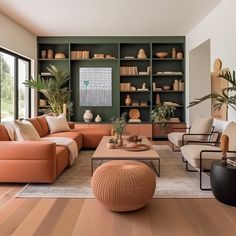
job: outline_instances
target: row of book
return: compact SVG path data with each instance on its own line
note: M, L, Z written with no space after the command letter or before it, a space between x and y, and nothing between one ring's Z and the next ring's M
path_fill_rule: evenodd
M120 67L120 75L138 75L138 70L137 66L130 67L124 66L125 67Z
M71 58L72 60L81 59L88 59L89 57L89 51L71 51Z

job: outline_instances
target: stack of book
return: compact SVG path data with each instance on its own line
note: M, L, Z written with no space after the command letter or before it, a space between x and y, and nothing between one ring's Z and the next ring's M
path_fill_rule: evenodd
M128 67L127 66L123 67L120 67L120 75L138 75L138 68L136 66L132 67Z
M81 59L88 59L89 57L89 51L71 51L71 58L72 60Z

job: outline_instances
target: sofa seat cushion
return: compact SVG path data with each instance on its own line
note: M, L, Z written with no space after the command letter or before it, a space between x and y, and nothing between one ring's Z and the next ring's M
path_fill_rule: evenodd
M83 138L83 145L82 147L86 149L96 149L101 140L103 136L110 136L111 134L111 133L110 129L106 129L90 128L88 129L75 129L78 133L78 131L82 134Z
M200 168L200 152L203 150L220 150L219 147L212 146L208 145L185 145L180 148L181 150L181 152L185 160L188 161L189 164L195 168L198 169ZM204 153L203 156L203 160L202 165L203 163L203 169L209 170L213 161L221 159L222 155L222 153L221 152L217 153L211 152L213 153Z
M60 175L67 166L69 166L69 153L68 149L64 146L57 146L56 149L56 176Z
M173 132L168 134L168 140L176 146L178 147L182 146L182 138L184 134L185 134L187 133L179 132ZM199 138L194 135L188 135L184 136L184 146L187 142L188 141L199 141Z
M45 137L63 137L72 139L76 141L78 148L78 152L81 149L82 145L82 136L79 132L75 132L71 131L69 132L62 132L50 134L49 134Z

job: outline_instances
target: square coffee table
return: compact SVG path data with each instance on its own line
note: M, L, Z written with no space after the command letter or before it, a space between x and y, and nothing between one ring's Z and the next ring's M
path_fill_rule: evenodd
M150 146L150 149L149 149L145 151L128 151L121 148L109 149L108 149L106 145L108 142L112 137L110 136L104 136L100 142L91 159L91 175L93 175L94 167L94 161L99 160L100 160L100 165L103 161L112 160L127 160L144 161L142 162L148 161L152 166L157 175L160 177L160 158L156 150L153 149L147 137L143 136L141 137L142 139L142 143ZM157 170L153 163L153 161L157 161L158 163Z

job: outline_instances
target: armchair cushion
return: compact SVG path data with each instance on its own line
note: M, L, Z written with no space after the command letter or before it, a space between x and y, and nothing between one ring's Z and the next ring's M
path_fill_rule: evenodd
M168 134L168 140L176 146L179 147L183 146L182 145L182 139L184 134L185 134L187 133L179 132L173 132ZM184 146L187 142L188 141L199 141L199 138L194 135L188 135L184 136L184 144L183 144Z
M229 150L232 151L236 151L236 123L234 122L230 122L226 127L223 133L224 134L228 136L229 138Z
M219 147L212 146L208 145L185 145L180 148L183 156L186 161L192 166L197 169L201 168L200 167L200 154L202 150L220 150ZM218 152L220 153L211 152L213 153L204 153L203 156L202 168L208 170L210 170L211 166L213 161L218 160L222 158L222 153Z
M214 118L210 117L197 116L194 120L191 127L190 132L190 133L201 134L209 134L211 131L213 123L213 119ZM200 139L205 139L207 138L206 135L195 135Z

